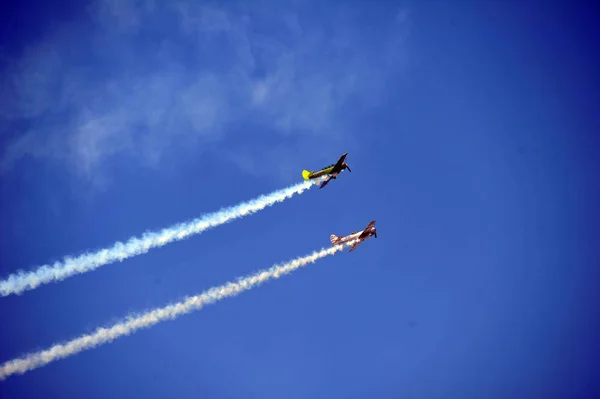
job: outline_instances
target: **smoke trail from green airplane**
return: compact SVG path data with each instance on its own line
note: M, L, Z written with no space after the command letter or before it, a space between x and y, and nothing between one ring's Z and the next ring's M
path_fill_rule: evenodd
M201 294L187 298L182 301L138 315L129 316L125 320L108 327L98 328L95 332L83 335L65 343L57 344L48 349L29 354L23 357L8 361L0 366L0 381L14 374L22 374L50 363L56 360L68 357L78 353L112 341L122 336L129 335L140 329L150 327L163 321L170 320L226 298L234 296L258 286L269 280L278 278L325 257L336 253L353 244L359 240L354 240L347 243L334 246L316 251L309 255L297 258L291 261L266 269L245 277L208 290Z
M182 240L192 235L201 233L208 229L257 212L293 196L302 193L321 181L320 179L305 181L246 202L211 213L187 222L163 229L157 232L145 232L141 238L133 237L125 242L117 242L111 247L92 252L85 253L76 257L66 257L61 261L39 267L37 270L29 272L19 271L0 282L0 295L5 296L12 294L19 294L27 290L32 290L43 284L61 281L72 276L92 271L102 266L143 254L154 248L161 247L172 242Z

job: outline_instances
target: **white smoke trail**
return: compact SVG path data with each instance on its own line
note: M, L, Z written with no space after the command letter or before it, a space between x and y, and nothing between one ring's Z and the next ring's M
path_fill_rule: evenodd
M172 319L223 299L251 289L271 279L280 277L317 260L336 253L355 242L354 241L313 252L312 254L260 271L254 274L220 286L212 288L199 295L189 297L180 302L147 312L137 316L130 316L124 321L118 323L109 328L98 328L94 333L83 335L63 344L57 344L48 349L6 362L0 368L0 381L14 374L21 374L55 361L111 341L122 336L131 334L139 329L146 328L167 320Z
M300 194L314 185L320 183L322 179L309 180L238 205L226 208L199 218L154 232L144 233L141 238L133 237L125 243L117 242L112 247L86 253L75 258L67 257L61 262L57 262L51 265L45 265L32 272L26 272L20 271L9 276L6 280L0 281L0 295L5 296L12 294L19 294L26 290L32 290L43 284L63 280L71 276L91 271L101 266L125 259L148 252L150 249L163 246L174 241L182 240L194 234L198 234L212 227L218 226L238 218L255 213L278 202L282 202L296 194Z

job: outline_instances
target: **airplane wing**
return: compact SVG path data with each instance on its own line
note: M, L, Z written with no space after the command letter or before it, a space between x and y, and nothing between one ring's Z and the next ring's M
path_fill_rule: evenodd
M361 239L365 238L368 234L371 228L375 226L376 220L374 220L369 223L369 224L363 231L359 237L359 239Z
M351 246L350 250L348 251L350 252L354 251L362 241L359 241L357 242Z
M329 178L328 178L324 180L321 184L319 188L320 189L321 189L326 186L331 179Z
M347 155L347 153L344 153L340 158L336 164L334 166L331 172L332 173L341 171L342 165Z

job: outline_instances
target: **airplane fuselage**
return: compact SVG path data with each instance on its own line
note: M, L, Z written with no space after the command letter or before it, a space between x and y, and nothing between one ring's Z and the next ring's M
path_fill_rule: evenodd
M311 179L315 179L327 174L329 174L332 168L327 168L313 173L312 172L309 178Z
M355 240L356 239L362 234L362 231L358 231L360 232L356 232L343 237L341 237L336 241L339 243L343 243Z
M360 241L363 241L375 235L376 233L376 229L375 227L371 227L371 228L367 230L367 229L361 231L355 232L343 237L336 237L331 240L332 241L332 245L335 245L356 240L357 239L365 232L367 233L366 237L365 237Z
M324 169L320 170L316 172L311 172L309 179L313 179L318 178L324 175L328 175L335 179L339 174L342 171L347 168L345 162L342 166L341 170L333 172L333 165Z

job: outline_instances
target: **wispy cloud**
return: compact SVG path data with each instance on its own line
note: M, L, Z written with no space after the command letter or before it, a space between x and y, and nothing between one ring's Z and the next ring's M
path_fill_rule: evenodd
M387 78L398 70L397 56L403 52L407 29L406 12L399 12L401 18L381 13L377 27L361 21L363 11L350 5L341 10L322 6L315 12L311 4L295 2L256 2L243 6L226 3L101 0L89 10L92 22L72 22L48 33L44 40L27 49L20 58L9 64L0 83L4 95L0 102L0 114L3 143L0 154L0 170L4 173L19 166L24 159L60 162L81 177L93 180L103 174L103 166L112 158L125 157L145 166L156 166L174 148L211 149L240 166L245 172L263 175L297 151L309 151L316 161L330 154L330 145L348 146L355 139L348 107L365 106L383 92ZM318 149L313 148L315 138L323 143Z

